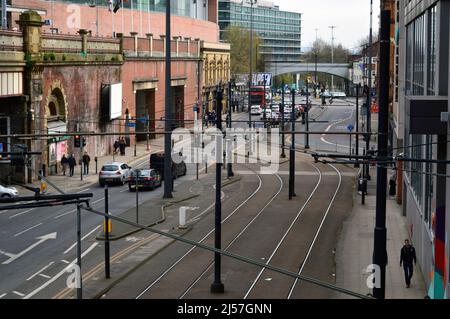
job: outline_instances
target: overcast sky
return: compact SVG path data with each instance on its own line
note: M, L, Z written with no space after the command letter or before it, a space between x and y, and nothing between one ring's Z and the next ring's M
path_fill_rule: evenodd
M369 34L370 20L370 0L270 0L279 5L281 10L298 12L303 14L302 28L302 43L304 50L307 50L315 40L317 27L318 37L331 42L331 30L329 26L336 26L334 32L335 44L341 43L346 47L351 49L355 47L360 39L363 38ZM374 22L373 24L374 32L378 32L378 21L380 1L374 0L373 4L374 12Z

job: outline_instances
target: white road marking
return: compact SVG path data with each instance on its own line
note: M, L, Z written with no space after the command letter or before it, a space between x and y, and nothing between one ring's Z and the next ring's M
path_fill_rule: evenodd
M44 267L34 274L27 279L26 280L28 281L32 279L36 276L38 275L49 267L53 264L55 263L53 261L51 262L46 266Z
M2 294L0 295L0 299L7 295L5 292L4 294Z
M97 230L102 226L100 225L98 226L88 233L83 237L82 238L81 240L84 240ZM63 254L66 254L71 250L76 247L77 243L75 243L67 249Z
M30 251L37 246L43 243L48 240L52 239L56 239L57 235L57 233L55 232L39 237L37 237L38 241L30 246L19 253L14 255L4 262L1 264L9 264L17 259L21 257Z
M78 194L89 191L90 189L91 188L86 188L88 189L85 189L76 193L77 194Z
M39 276L41 276L47 279L50 279L51 277L43 274L39 274Z
M70 262L66 260L62 260L60 261L66 264L69 264Z
M58 219L66 215L76 212L76 209L69 211L54 217L54 219Z
M0 214L0 215L5 213L9 211L7 210L3 210L5 211L1 211Z
M27 229L14 235L14 237L20 236L22 234L29 231L30 230L35 228L43 224L44 223L40 223Z
M5 255L9 257L13 257L14 255L1 250L0 249L0 254L1 254Z
M20 216L24 214L26 214L34 210L34 208L27 210L23 212L19 213L9 217L9 219L16 218L14 217Z
M13 293L21 297L24 297L26 295L17 291L12 291Z
M66 273L67 273L67 269L72 265L76 263L77 259L74 259L70 265L66 267L60 272L51 279L49 280L45 283L24 297L23 299L29 299L44 289L59 278ZM94 249L98 244L99 243L95 243L89 247L81 256L81 258L85 257L88 253Z
M120 191L120 193L124 193L130 191L127 189Z
M93 205L104 200L105 198L104 197L91 203Z

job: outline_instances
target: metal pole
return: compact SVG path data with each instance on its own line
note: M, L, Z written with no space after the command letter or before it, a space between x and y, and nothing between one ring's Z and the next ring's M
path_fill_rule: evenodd
M362 205L365 205L365 196L367 192L365 186L367 185L365 175L365 166L363 166L362 172L362 176L363 186L361 192L362 192L362 196L361 201L362 199ZM363 156L367 155L366 154L366 150L364 148L363 150Z
M217 155L216 164L216 190L215 213L215 249L221 249L221 225L222 217L221 194L221 173L222 165L220 162L220 157L223 151L221 147L222 143L221 135L216 138L216 157ZM221 280L221 253L215 253L214 264L214 281L211 286L211 293L224 293L224 286ZM221 85L219 85L216 92L216 109L217 113L216 126L221 133L222 129L222 102L223 94L222 90Z
M150 116L148 113L146 116L146 124L147 132L151 131L150 130ZM151 150L150 149L149 140L149 134L147 134L146 137L147 151Z
M8 28L7 21L7 0L1 0L2 6L2 18L1 25L2 29L6 29Z
M373 0L370 0L370 29L369 36L368 59L368 79L367 102L367 123L366 125L368 133L371 133L371 117L372 83L372 53L373 31ZM366 165L366 176L368 180L371 180L369 165ZM371 141L370 135L366 142L366 148L368 152L370 149L370 139Z
M332 33L331 42L331 50L332 60L332 64L334 64L334 28L335 30L336 26L331 26L328 28L330 28ZM331 75L331 90L333 90L334 86L334 77L335 76Z
M359 132L359 94L360 84L358 84L356 88L356 123L355 128L356 126L356 132ZM356 150L355 154L358 156L359 156L359 135L356 134L355 137L356 141L355 145ZM357 163L356 162L355 167L360 167L359 163Z
M317 97L317 92L318 76L318 55L316 51L315 56L315 80L314 95L316 99Z
M232 86L232 81L229 82L228 91L229 94L228 99L228 127L230 130L231 132L232 124L232 97L233 99L232 90L233 84ZM234 174L232 168L232 163L230 162L231 163L227 163L227 177L230 178L234 176ZM231 145L231 137L229 137L229 142ZM227 150L231 152L231 147Z
M253 128L252 127L251 114L251 90L253 78L253 9L254 1L257 2L254 0L250 0L251 9L251 13L250 38L250 64L249 83L248 102L249 122L249 129Z
M77 299L82 299L82 276L81 265L82 259L81 254L82 256L81 235L81 206L79 203L77 206L77 263L79 274L79 281L77 287Z
M309 84L307 79L306 82L306 131L309 132L309 90L308 86ZM305 137L306 141L305 145L305 149L310 149L309 140L309 134L306 134Z
M137 169L136 172L135 182L136 192L136 224L139 224L139 197L138 182L140 170Z
M80 159L80 177L82 182L83 180L83 176L84 164L82 159L83 157L84 148L83 145L83 136L80 135L80 154L81 152Z
M379 133L378 144L378 152L379 158L386 158L388 154L387 147L388 149L389 101L389 79L390 57L390 11L386 10L381 10L380 40L380 85L379 108L379 120L378 129ZM386 221L387 177L387 168L383 165L379 165L377 169L377 185L376 208L376 225L374 235L374 243L373 264L380 266L380 287L373 288L373 296L378 299L385 299L385 282L387 258L386 243L387 238Z
M166 1L166 48L165 67L166 71L165 82L165 130L168 131L172 131L172 112L171 89L171 19L171 1ZM173 191L172 182L172 160L171 156L172 150L171 136L167 133L165 136L165 148L164 171L164 198L166 199L173 198L172 191Z
M281 113L281 125L282 143L282 149L281 158L286 158L285 149L285 132L284 134L285 128L285 123L284 110L285 96L285 92L284 88L285 84L283 79L282 84L282 94Z
M106 183L105 186L105 278L108 279L110 278L110 252L109 225L109 196L108 187Z
M289 200L293 200L291 199L296 196L295 191L295 135L296 134L292 133L291 142L292 140L290 151L290 163L289 184ZM295 89L292 89L291 94L292 92L292 107L291 118L292 132L296 131L295 130Z
M99 37L99 9L98 0L96 2L96 36Z

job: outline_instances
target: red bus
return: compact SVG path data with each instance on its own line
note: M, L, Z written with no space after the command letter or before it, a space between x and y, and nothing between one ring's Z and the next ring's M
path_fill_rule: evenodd
M264 86L255 86L250 89L250 103L251 103L250 107L255 105L259 105L262 108L264 108L265 102L265 93Z

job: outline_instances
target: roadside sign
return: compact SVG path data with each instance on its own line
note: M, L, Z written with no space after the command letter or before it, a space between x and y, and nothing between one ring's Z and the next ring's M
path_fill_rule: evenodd
M0 152L3 152L3 143L0 143Z
M147 118L143 117L139 118L138 117L138 121L144 124L147 122Z
M130 122L126 124L126 127L133 128L137 127L136 126L136 123L132 122Z
M347 127L348 131L351 132L355 129L354 128L353 124L349 124Z

